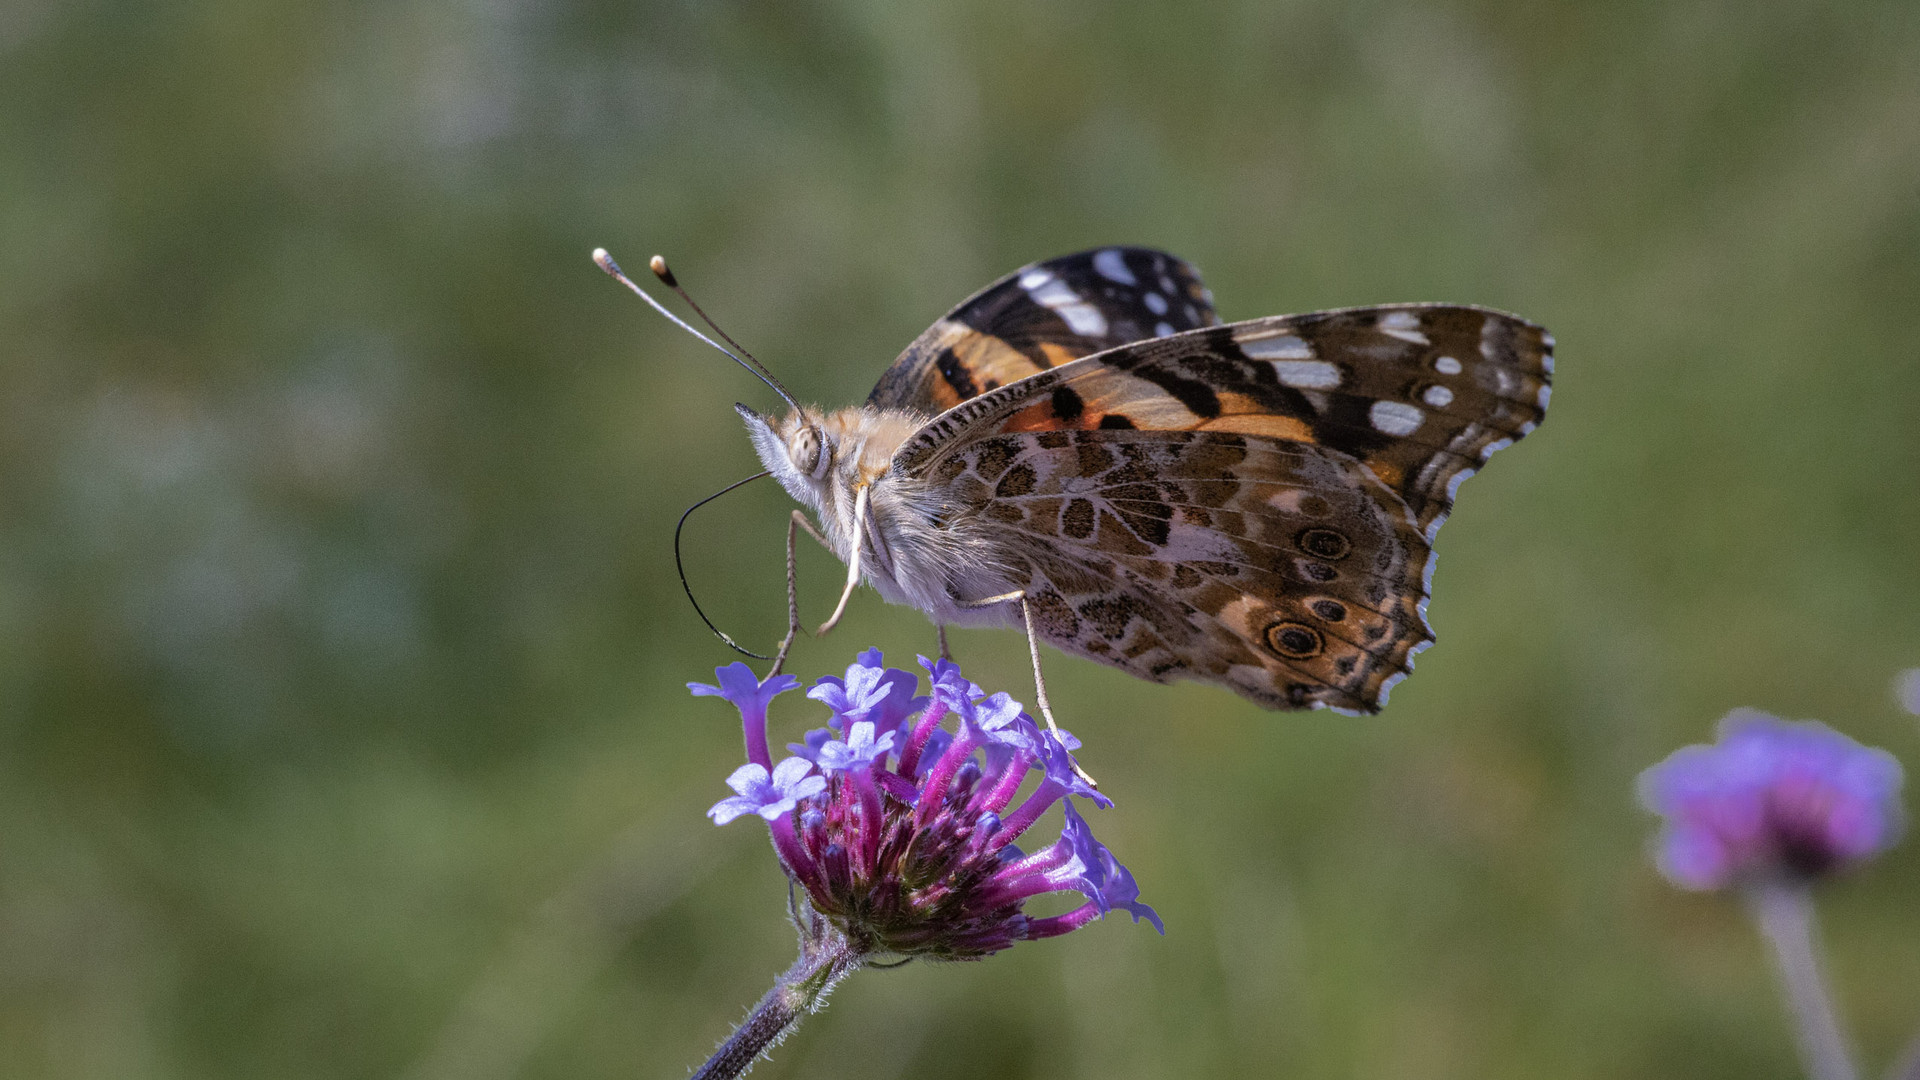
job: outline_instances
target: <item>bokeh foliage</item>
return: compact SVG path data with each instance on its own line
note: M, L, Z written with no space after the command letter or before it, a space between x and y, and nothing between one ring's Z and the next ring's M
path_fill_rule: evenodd
M749 823L715 831L701 817L740 753L728 712L679 688L728 658L679 597L667 541L678 510L754 466L728 404L771 396L599 277L585 256L602 243L633 265L661 250L724 323L809 399L855 402L901 345L960 297L1021 262L1107 242L1159 244L1199 264L1229 319L1389 300L1456 299L1520 311L1557 333L1560 379L1548 424L1471 483L1439 543L1434 649L1379 719L1268 715L1218 690L1150 687L1081 661L1050 660L1055 699L1118 807L1093 819L1170 924L1164 939L1113 921L976 964L860 974L756 1075L772 1077L1781 1077L1796 1071L1760 946L1731 902L1672 893L1645 867L1632 776L1738 704L1824 719L1920 767L1919 731L1892 706L1888 680L1920 657L1920 8L1911 3L1089 2L403 0L392 4L10 0L0 7L0 1048L7 1075L57 1077L671 1077L701 1058L792 954L774 860ZM1920 1022L1920 847L1911 843L1824 897L1835 977L1869 1061L1886 1060ZM783 495L746 491L694 519L689 570L724 627L761 642L778 629ZM899 663L932 646L924 620L864 594L838 637L799 649L808 677L877 642ZM956 636L974 678L1025 694L1023 646L1011 633ZM824 611L838 569L816 551L802 562L807 605Z

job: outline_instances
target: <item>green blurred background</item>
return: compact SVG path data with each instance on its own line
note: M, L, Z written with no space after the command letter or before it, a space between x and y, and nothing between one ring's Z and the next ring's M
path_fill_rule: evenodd
M586 256L602 243L635 267L660 250L723 323L809 400L853 403L904 343L966 293L1024 262L1108 242L1165 246L1202 267L1227 319L1401 299L1470 301L1525 313L1559 337L1559 384L1547 425L1471 483L1439 543L1434 648L1378 719L1268 714L1213 688L1151 686L1054 654L1053 696L1118 807L1093 819L1169 923L1165 938L1115 920L974 964L858 974L756 1077L1786 1078L1798 1074L1763 952L1733 902L1672 891L1646 867L1633 776L1738 704L1823 719L1920 767L1920 731L1888 692L1920 647L1920 5L1892 3L1016 3L423 0L395 3L5 1L0 23L0 1073L28 1077L679 1077L792 957L780 876L758 828L705 822L741 749L729 711L681 689L730 659L678 595L668 538L682 507L756 467L729 404L773 397L600 276ZM1911 843L1823 895L1834 977L1867 1062L1884 1063L1920 1025L1920 845ZM689 570L721 625L757 643L779 629L784 495L761 484L694 519ZM866 592L839 633L797 651L809 679L878 643L899 663L932 644L925 620ZM974 631L954 643L977 681L1027 693L1021 638ZM815 551L802 562L804 605L824 614L839 568ZM797 696L775 715L790 738L815 715Z

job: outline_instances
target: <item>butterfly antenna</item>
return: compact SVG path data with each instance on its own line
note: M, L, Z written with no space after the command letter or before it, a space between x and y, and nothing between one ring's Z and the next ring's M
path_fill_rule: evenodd
M676 277L669 268L664 257L656 254L650 258L649 268L661 282L671 289L723 340L731 346L766 380L785 396L785 392L769 369L722 329L717 324L678 282Z
M775 377L756 360L744 359L738 354L717 343L675 315L629 278L604 248L596 248L592 254L594 262L605 272L628 288L674 324L730 358L768 385L796 412L801 411L798 402ZM655 273L678 294L717 332L744 355L745 350L717 328L678 285L661 257L655 255L649 264Z
M738 481L695 503L684 511L676 526L673 545L676 569L685 592L696 613L707 627L728 646L748 657L764 660L773 658L744 648L722 631L707 617L695 598L685 573L681 552L681 536L686 522L693 512L708 503L746 484L771 475L765 470Z

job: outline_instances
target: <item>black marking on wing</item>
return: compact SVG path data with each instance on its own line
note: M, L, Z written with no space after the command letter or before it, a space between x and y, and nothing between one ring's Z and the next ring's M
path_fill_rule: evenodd
M1032 264L997 281L962 302L907 347L883 375L867 401L870 405L936 414L960 402L1057 364L1135 341L1219 324L1210 296L1193 266L1168 253L1144 248L1117 246L1089 250Z

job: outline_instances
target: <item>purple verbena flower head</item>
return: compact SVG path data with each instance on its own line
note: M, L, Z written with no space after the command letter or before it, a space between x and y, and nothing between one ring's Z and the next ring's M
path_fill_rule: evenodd
M738 794L709 811L722 824L753 811L767 820L782 864L815 910L865 951L949 959L976 959L1026 939L1064 934L1113 910L1125 910L1160 927L1159 917L1139 900L1133 877L1096 839L1069 801L1076 796L1111 805L1075 774L1068 746L1037 727L1008 694L989 695L963 677L952 661L926 662L932 693L915 698L916 677L882 665L878 651L869 651L841 678L822 679L808 695L832 708L836 730L811 732L796 754L771 770L750 762L728 780ZM1059 840L1027 856L1013 844L1055 803L1063 806L1067 824ZM1035 895L1080 892L1087 902L1061 916L1028 917L1022 906ZM770 694L734 674L739 696L707 688L762 714Z
M1890 847L1901 831L1901 766L1888 752L1862 745L1818 722L1789 722L1752 710L1737 710L1723 719L1717 744L1686 746L1640 775L1640 801L1666 820L1655 844L1655 859L1663 874L1682 888L1702 890L1783 880L1811 880L1865 860Z

